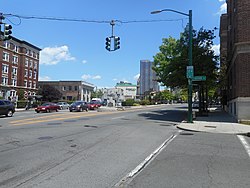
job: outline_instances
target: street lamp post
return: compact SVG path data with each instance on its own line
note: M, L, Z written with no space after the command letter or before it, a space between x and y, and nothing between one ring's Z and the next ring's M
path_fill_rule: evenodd
M193 41L192 24L192 9L191 11L190 9L188 14L174 10L170 9L164 9L160 10L152 11L151 14L155 14L160 13L166 11L174 12L180 14L184 15L189 17L189 65L191 68L192 64L192 45ZM192 77L188 77L188 123L193 123L192 105Z

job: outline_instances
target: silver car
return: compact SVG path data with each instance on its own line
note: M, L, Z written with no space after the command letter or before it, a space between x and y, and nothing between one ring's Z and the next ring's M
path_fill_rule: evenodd
M58 102L57 105L61 107L60 108L61 110L66 109L68 109L70 105L66 102Z

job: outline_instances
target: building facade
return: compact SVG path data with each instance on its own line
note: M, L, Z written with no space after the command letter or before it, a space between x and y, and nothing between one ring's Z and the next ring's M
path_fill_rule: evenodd
M0 97L2 98L14 100L16 101L21 95L21 91L26 99L30 96L35 96L37 91L38 78L39 68L39 55L41 49L25 41L20 40L12 36L12 39L8 41L0 41L0 74L1 78L0 89Z
M60 100L71 100L69 101L76 100L80 100L88 102L92 101L91 100L91 94L94 90L95 86L92 84L87 82L81 81L39 81L38 83L38 87L40 88L44 85L48 85L52 86L62 93L62 99Z
M148 60L141 60L140 63L140 79L139 92L140 98L143 98L145 94L145 93L155 91L159 91L159 85L157 81L157 77L155 72L152 68L153 66L153 62Z
M238 119L238 121L250 120L250 59L250 0L227 0L227 13L221 16L221 29L220 33L221 39L221 51L222 63L226 63L227 67L227 86L226 91L228 112Z

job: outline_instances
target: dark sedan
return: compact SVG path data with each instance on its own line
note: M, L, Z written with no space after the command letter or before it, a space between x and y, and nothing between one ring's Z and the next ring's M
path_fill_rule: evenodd
M77 101L73 102L69 107L69 110L70 112L75 111L81 112L85 110L86 111L88 111L88 106L87 102L81 101Z
M50 112L55 111L57 112L60 108L60 106L54 103L45 103L35 108L35 110L37 113L42 112Z
M12 117L15 111L15 107L14 104L7 100L0 100L0 115L4 115L8 117Z

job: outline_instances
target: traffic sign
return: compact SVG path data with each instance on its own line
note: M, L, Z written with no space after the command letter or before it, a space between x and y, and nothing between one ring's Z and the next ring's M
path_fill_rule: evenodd
M205 81L206 80L206 76L194 76L192 80L195 81Z
M186 77L189 78L193 78L194 77L194 73L193 69L194 71L193 66L187 66L186 73Z

